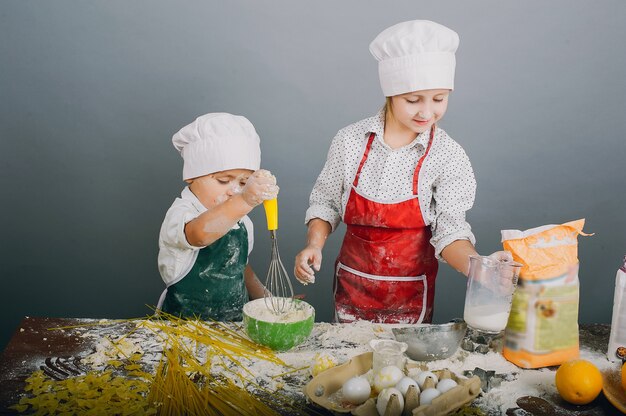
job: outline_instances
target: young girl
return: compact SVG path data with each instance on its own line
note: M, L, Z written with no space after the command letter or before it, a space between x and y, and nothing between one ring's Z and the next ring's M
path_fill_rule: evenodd
M252 124L245 117L222 113L211 113L199 117L173 136L173 144L184 159L183 178L188 184L166 213L160 232L158 261L160 274L167 286L159 301L158 308L177 316L230 321L241 320L243 303L263 296L264 288L247 262L253 246L253 227L247 213L265 200L276 198L279 189L273 176L268 171L260 170L260 155L259 138Z
M442 259L462 273L467 274L470 255L476 255L475 240L464 214L473 205L476 185L470 162L462 147L436 125L445 114L454 79L456 50L460 41L456 32L434 22L417 20L397 24L381 32L370 45L370 50L379 63L379 76L386 103L379 113L340 130L332 142L325 165L312 191L306 217L308 227L307 246L296 256L294 274L303 283L314 283L314 271L320 271L323 247L328 236L342 220L347 224L347 231L336 263L334 289L336 319L341 322L360 320L391 323L431 323L438 259ZM509 258L510 254L494 253L497 258Z

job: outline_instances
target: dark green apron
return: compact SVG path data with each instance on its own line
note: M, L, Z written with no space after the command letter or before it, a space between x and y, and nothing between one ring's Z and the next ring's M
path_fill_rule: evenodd
M247 231L244 225L240 220L238 229L232 229L222 237L207 247L200 249L194 265L187 275L181 280L167 288L167 293L161 308L164 312L178 316L192 318L197 317L204 320L237 321L242 319L242 306L249 300L244 279L244 270L247 264L248 248L248 240Z

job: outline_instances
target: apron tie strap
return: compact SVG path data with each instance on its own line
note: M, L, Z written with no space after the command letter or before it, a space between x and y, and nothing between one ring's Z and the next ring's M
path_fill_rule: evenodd
M418 196L418 177L423 163L433 143L436 129L436 125L433 124L431 129L429 141L428 145L424 154L420 159L417 164L413 177L413 195Z
M364 153L361 160L357 171L353 182L353 186L356 188L357 187L361 171L367 159L370 150L374 139L375 137L375 133L371 132Z

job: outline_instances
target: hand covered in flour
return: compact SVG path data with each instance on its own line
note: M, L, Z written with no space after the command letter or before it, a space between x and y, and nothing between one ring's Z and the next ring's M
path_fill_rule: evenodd
M248 178L245 185L242 190L241 194L245 202L251 206L254 207L260 204L264 201L273 199L277 197L280 188L276 184L276 178L269 171L262 169L256 171L251 175Z
M298 280L303 284L315 283L315 277L314 272L320 270L322 258L322 250L313 246L307 246L296 256L294 270L294 274Z

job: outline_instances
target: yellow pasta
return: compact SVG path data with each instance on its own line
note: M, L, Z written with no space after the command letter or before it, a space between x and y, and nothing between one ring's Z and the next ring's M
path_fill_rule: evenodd
M233 414L270 416L278 413L270 404L288 409L290 414L315 414L309 409L305 409L280 392L260 386L241 360L264 360L279 366L285 366L287 371L272 377L276 378L309 368L295 368L288 366L270 349L256 344L243 335L243 330L232 323L206 322L195 319L189 320L158 312L147 319L119 321L113 323L137 321L135 327L116 340L110 340L115 357L125 357L108 360L107 365L126 376L113 375L110 371L91 371L86 374L60 381L48 379L41 371L34 372L26 383L26 396L11 408L17 411L37 414L79 414L83 415L120 414L132 416L137 414L174 415L186 414L199 415L228 415ZM151 331L154 337L162 343L162 356L154 375L144 372L141 363L142 354L137 352L128 353L126 337L140 328ZM89 326L81 325L56 329L67 329ZM100 325L112 323L106 321L88 325Z

